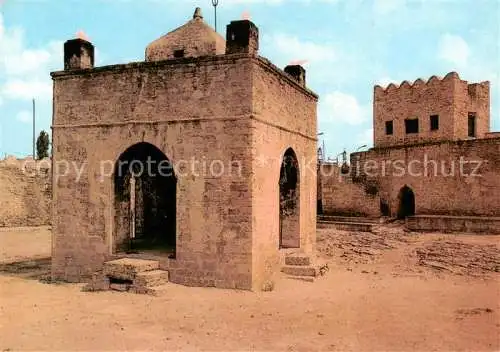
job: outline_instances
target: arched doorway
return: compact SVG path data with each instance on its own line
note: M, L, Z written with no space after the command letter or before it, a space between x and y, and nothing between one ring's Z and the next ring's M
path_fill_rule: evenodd
M176 241L176 179L172 164L165 154L152 144L142 142L129 147L125 152L121 154L115 165L114 181L115 189L115 221L116 225L115 238L115 250L136 251L156 251L175 255Z
M279 202L280 206L279 213L279 225L280 235L279 242L280 248L300 248L300 190L299 164L295 152L289 147L285 152L283 158L280 171L279 186Z
M399 204L397 216L399 219L403 219L409 216L415 215L415 198L414 193L411 188L406 185L400 189L400 191L398 196Z

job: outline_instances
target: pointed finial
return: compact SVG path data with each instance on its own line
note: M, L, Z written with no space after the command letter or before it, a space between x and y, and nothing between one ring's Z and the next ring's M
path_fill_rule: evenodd
M195 10L193 17L193 19L194 19L198 18L203 19L203 15L202 14L200 6L199 8L198 6Z

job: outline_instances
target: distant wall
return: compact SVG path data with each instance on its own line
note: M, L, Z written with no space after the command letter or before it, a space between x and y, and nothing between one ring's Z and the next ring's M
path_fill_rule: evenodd
M332 163L326 163L320 165L318 172L318 195L322 202L323 213L330 215L353 216L364 216L375 217L380 215L380 201L378 195L369 185L361 183L354 183L349 174L342 175L339 165Z
M418 145L382 148L376 148L366 152L351 154L351 173L354 178L372 182L378 186L380 199L389 206L392 215L396 215L399 205L399 192L406 185L414 192L415 200L415 211L417 215L427 214L438 215L477 216L500 216L500 138L486 138L474 140L427 143Z
M50 159L35 162L31 159L17 159L13 157L9 157L0 161L0 227L23 226L38 226L50 224L51 181L50 168Z

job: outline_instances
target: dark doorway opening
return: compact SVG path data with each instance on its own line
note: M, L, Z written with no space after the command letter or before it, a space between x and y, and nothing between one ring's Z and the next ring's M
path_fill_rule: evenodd
M160 150L151 144L142 142L130 147L120 156L115 166L114 180L115 184L115 220L116 224L115 249L130 252L149 250L163 253L168 252L171 256L175 256L176 240L176 179L172 163Z
M380 199L380 210L381 216L390 216L390 209L389 205L387 201L383 199Z
M300 198L299 189L299 174L298 161L295 152L290 148L285 152L281 166L279 184L279 201L280 206L279 213L280 235L279 242L280 248L300 248L300 211L299 202Z
M415 215L415 198L414 193L411 188L405 185L400 191L398 196L399 200L399 205L397 217L400 219L403 219L409 216Z

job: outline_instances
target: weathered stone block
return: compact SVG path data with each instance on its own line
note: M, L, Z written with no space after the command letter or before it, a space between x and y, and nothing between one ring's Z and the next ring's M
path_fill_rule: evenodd
M134 280L137 274L142 272L154 270L159 269L159 262L157 261L137 259L127 258L121 258L123 259L114 260L104 263L103 271L105 275L111 278L123 280Z
M162 285L168 283L169 279L169 272L164 270L154 270L150 271L142 272L136 274L134 281L134 285L140 286L151 287Z
M317 268L312 266L296 266L286 265L282 267L281 271L286 274L293 276L310 276L314 277L319 275L317 274L319 273Z
M286 256L285 259L285 263L286 265L297 266L307 266L311 265L311 260L309 256L305 256L295 255L293 256Z

